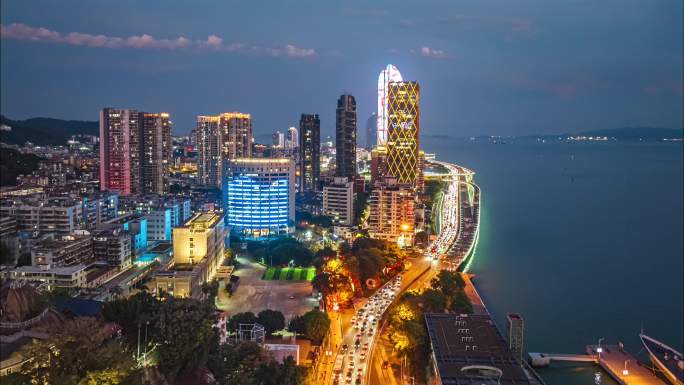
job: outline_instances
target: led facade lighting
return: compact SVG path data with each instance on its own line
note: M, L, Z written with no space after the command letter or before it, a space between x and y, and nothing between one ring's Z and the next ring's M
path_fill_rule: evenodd
M387 99L388 91L388 84L391 82L401 82L403 79L397 67L389 63L386 68L381 71L378 80L378 100L377 123L377 146L385 145L388 139L388 103Z
M415 186L418 178L419 166L418 162L419 158L420 105L420 88L417 82L411 81L407 82L393 82L388 85L388 116L387 162L389 174L395 177L399 183Z
M291 229L294 219L294 189L295 168L293 160L289 159L236 159L226 162L223 174L223 202L226 224L247 236L255 238L286 233Z

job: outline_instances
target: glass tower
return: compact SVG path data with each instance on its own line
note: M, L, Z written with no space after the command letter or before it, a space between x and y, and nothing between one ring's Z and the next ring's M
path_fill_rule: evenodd
M286 233L290 231L294 218L294 161L290 159L246 158L231 160L225 163L223 175L223 202L226 225L248 237L255 238Z

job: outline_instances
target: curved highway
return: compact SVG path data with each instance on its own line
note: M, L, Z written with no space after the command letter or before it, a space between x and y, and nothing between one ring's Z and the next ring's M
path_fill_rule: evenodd
M411 265L406 271L389 281L367 300L363 306L357 309L347 330L342 331L343 336L342 341L334 355L332 370L327 383L335 385L389 384L400 384L395 375L385 372L391 369L381 367L384 356L376 352L377 338L384 326L382 322L384 314L394 299L410 288L425 287L443 266L454 266L454 248L458 242L466 239L462 236L465 229L460 211L477 206L477 217L471 210L466 217L478 219L474 222L476 230L479 223L479 187L476 194L468 194L468 188L473 188L472 179L473 172L450 163L433 161L449 170L447 178L448 183L441 202L441 216L439 234L436 240L430 244L423 258L414 259ZM478 237L469 237L468 252L471 252Z

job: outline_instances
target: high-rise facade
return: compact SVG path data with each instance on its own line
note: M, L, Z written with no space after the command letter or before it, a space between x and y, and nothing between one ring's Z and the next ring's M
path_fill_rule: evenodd
M413 244L415 229L415 216L414 212L415 204L415 194L413 188L399 184L392 178L388 178L384 181L375 185L370 197L370 202L369 233L372 238L382 239L391 242L395 242L401 247L409 246Z
M295 201L295 165L293 160L288 158L244 158L231 160L225 163L223 186L223 203L226 225L250 237L260 237L288 233L292 226L294 219Z
M390 82L400 82L403 80L400 72L394 65L388 64L386 68L381 71L378 81L378 100L377 123L377 145L385 145L388 139L388 87Z
M141 147L142 151L141 164L142 165L141 174L142 192L158 194L162 195L168 192L169 184L169 168L171 164L172 153L171 130L171 121L168 113L144 113L142 116L142 126Z
M222 164L227 160L252 156L252 124L250 115L238 112L229 112L214 116L197 116L196 145L198 153L198 182L203 185L217 188L221 187Z
M356 141L357 123L356 102L354 96L347 94L342 94L337 102L336 115L336 176L349 178L351 181L356 175Z
M272 135L272 145L276 148L285 148L285 134L278 130Z
M298 148L299 144L299 138L298 131L296 127L290 127L287 132L286 143L286 148L289 150L293 151Z
M415 187L418 179L419 165L420 98L420 88L417 82L409 81L388 83L388 109L387 120L388 124L387 141L387 155L388 173L397 179L398 183L405 184Z
M351 226L354 221L354 182L345 177L335 177L333 183L326 185L323 189L323 209L325 214L331 218L334 224L338 224L344 226Z
M373 112L366 122L366 132L365 145L366 149L370 150L374 147L376 139L377 133L377 113Z
M124 109L104 108L100 113L100 190L116 191L123 195L146 193L163 194L168 191L169 175L172 148L171 137L171 129L172 123L168 113L146 113L131 109Z
M300 160L299 158L300 166L299 186L300 192L315 192L318 188L320 177L320 120L318 114L302 114L300 121L300 139L299 144Z
M221 162L220 143L219 116L198 116L196 130L195 130L198 159L197 167L198 171L198 181L201 185L214 187L218 187L220 180L220 166Z
M252 156L252 140L253 136L252 129L252 123L250 114L235 112L229 112L220 114L221 142L223 159L248 158Z
M127 109L104 108L100 112L100 189L104 191L116 191L123 195L135 194L141 192L140 164L140 145L141 129L140 114L137 110Z

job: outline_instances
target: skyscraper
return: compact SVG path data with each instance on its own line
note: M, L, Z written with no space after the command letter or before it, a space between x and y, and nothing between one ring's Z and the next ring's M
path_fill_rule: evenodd
M410 81L404 82L389 82L388 89L388 116L387 162L389 174L395 177L400 184L408 184L415 188L418 177L419 138L420 124L420 88L417 82Z
M220 182L220 166L221 162L220 143L219 116L197 116L197 126L195 131L196 137L196 145L198 156L198 161L197 165L198 173L198 183L205 186L218 187Z
M203 185L220 188L222 167L223 162L228 159L247 158L252 156L252 130L251 115L238 112L229 112L213 116L197 116L196 141L198 156L198 182Z
M142 189L144 193L164 194L168 192L169 184L169 167L171 163L172 152L171 133L171 127L172 123L168 113L144 113L142 116L142 129L141 144L142 154L141 163Z
M223 159L248 158L252 156L252 123L250 114L235 112L229 112L220 114L221 144Z
M286 143L286 148L289 150L294 151L299 145L299 140L298 131L296 127L290 127L287 132Z
M100 187L102 191L108 190L117 191L122 195L136 194L140 192L140 115L137 110L125 109L103 108L100 113Z
M366 132L365 145L366 149L370 150L374 147L376 139L377 133L377 113L373 112L366 122Z
M377 123L377 141L376 145L385 145L388 139L388 84L391 82L400 82L403 80L398 68L391 64L388 64L386 68L381 71L378 82L378 100Z
M300 192L312 192L317 190L320 177L320 122L318 114L302 114L300 121L300 140L299 144L300 158L300 182L299 184Z
M336 113L336 176L349 178L351 181L356 175L356 137L357 125L356 102L353 96L348 94L344 94L338 99Z
M273 133L272 138L272 143L274 147L279 148L284 148L285 146L285 134L279 130L278 130Z
M171 129L172 123L168 113L146 113L131 109L124 109L104 108L100 113L100 182L101 190L108 190L117 191L124 195L143 193L151 193L162 194L168 191L168 179L171 156Z

